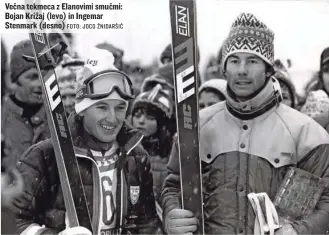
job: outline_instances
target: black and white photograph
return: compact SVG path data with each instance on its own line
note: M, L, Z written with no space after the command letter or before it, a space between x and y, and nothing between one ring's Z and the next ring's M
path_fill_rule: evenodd
M42 235L57 235L208 234L298 235L305 234L329 234L329 0L323 0L132 0L52 0L5 0L0 3L1 25L1 234Z

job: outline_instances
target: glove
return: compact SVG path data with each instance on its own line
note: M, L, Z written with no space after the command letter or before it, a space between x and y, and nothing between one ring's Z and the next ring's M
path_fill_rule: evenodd
M92 235L92 232L86 228L81 226L77 226L77 227L68 228L59 233L59 235Z
M191 234L197 230L197 227L198 221L191 211L186 210L182 209L173 209L166 215L165 220L165 228L168 234Z
M297 231L291 226L293 225L288 224L284 224L283 227L275 232L275 235L283 235L287 234L292 235L298 235Z

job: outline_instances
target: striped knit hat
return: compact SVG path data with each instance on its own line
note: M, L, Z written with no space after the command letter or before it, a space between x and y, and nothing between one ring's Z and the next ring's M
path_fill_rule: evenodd
M225 68L227 58L231 55L238 52L244 52L251 53L259 57L264 60L267 64L272 65L274 60L274 47L273 43L274 39L274 33L262 22L256 18L253 14L247 13L241 13L234 22L232 26L228 36L223 45L222 57L223 59L222 61Z
M139 108L150 107L154 107L162 111L169 118L171 118L173 114L174 105L174 102L168 93L163 89L161 84L157 84L153 89L142 93L137 96L133 104L132 109L133 110L135 110Z

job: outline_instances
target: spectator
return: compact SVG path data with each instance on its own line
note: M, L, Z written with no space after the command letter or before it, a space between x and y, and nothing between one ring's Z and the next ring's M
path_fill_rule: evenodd
M329 47L324 49L320 57L320 69L318 73L318 80L313 83L312 87L309 86L309 92L305 103L300 111L311 117L316 121L328 131L329 131L329 96L328 98L329 90Z
M199 89L199 109L201 110L205 108L213 105L219 102L227 100L226 99L227 93L226 88L227 90L227 81L223 79L213 79L206 81Z
M149 153L151 162L151 167L153 175L153 184L155 197L158 202L161 194L163 182L167 174L166 168L168 161L172 143L173 136L174 134L170 128L169 124L173 114L174 103L170 96L163 90L161 85L158 84L151 90L140 94L133 103L132 112L132 125L137 129L141 131L145 137L142 141L144 149Z
M273 75L279 82L281 89L282 96L283 100L282 103L287 105L292 108L296 108L297 104L296 94L296 90L294 85L287 70L284 66L280 60L276 60L275 62L274 60L274 66L275 74Z
M2 129L5 140L6 147L10 153L11 162L15 165L18 158L27 148L45 138L50 137L50 133L47 125L46 114L45 110L43 106L42 90L38 72L33 62L28 62L21 57L24 55L33 56L30 40L25 40L16 44L12 50L10 62L11 80L15 85L15 89L14 93L4 99L3 103L2 118Z

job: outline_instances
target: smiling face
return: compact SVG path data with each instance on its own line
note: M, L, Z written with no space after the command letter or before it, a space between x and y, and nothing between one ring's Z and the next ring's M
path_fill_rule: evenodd
M84 116L84 127L87 132L102 142L110 143L114 141L122 126L124 122L126 115L127 107L127 103L121 100L108 100L100 101L91 106L82 112L81 116Z
M228 85L234 93L239 99L244 100L251 95L257 91L265 84L266 78L266 65L264 61L260 58L250 53L244 53L236 53L228 57L226 64L226 76L228 83Z
M17 82L16 81L17 86L16 87L15 94L17 99L28 104L41 104L43 101L42 96L42 92L41 83L39 79L38 72L36 68L31 68L20 75Z

